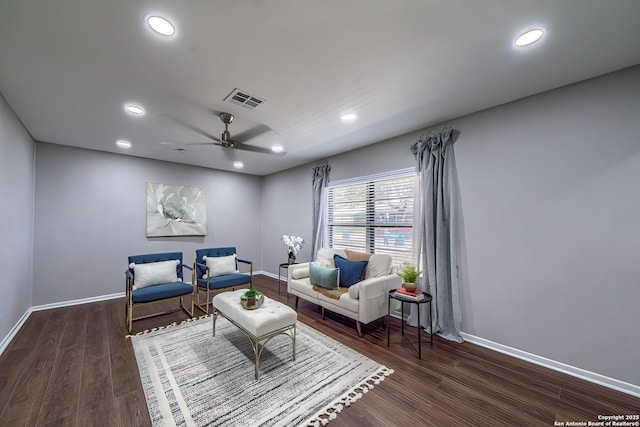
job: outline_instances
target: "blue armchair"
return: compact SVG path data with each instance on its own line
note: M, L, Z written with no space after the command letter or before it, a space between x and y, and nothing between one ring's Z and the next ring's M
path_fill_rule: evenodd
M197 299L196 306L203 311L208 314L208 308L211 301L211 291L221 290L227 288L235 288L247 284L252 286L252 271L253 265L251 261L237 258L236 247L221 247L196 250L196 258L193 269L195 278ZM238 269L238 263L248 264L249 268L249 273L240 273ZM203 307L199 298L201 290L206 292L206 302Z
M184 264L182 251L161 253L128 256L129 266L125 272L126 282L126 320L128 332L131 333L133 321L178 311L182 309L193 318L194 312L194 298L193 273L191 275L191 282L183 282L183 269L186 268L192 272L192 267ZM150 314L133 318L133 307L164 301L171 299L180 299L180 305L178 309ZM190 313L184 305L183 297L191 294L191 310Z

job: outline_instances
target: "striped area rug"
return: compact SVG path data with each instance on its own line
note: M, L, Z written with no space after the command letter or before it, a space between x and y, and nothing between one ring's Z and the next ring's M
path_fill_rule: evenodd
M212 316L204 316L198 319L132 336L132 342L153 426L316 426L325 425L342 411L381 381L393 371L307 326L301 322L297 322L296 361L292 360L291 338L285 336L276 336L268 342L261 356L261 375L257 382L254 376L253 352L249 339L226 319L219 317L216 326L216 337L212 336Z

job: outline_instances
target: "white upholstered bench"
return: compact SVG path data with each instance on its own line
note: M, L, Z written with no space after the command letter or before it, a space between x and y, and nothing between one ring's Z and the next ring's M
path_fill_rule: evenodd
M250 340L253 348L255 363L255 379L259 379L260 355L266 344L272 337L282 334L290 337L292 341L293 353L293 360L295 360L295 344L297 315L296 311L286 305L265 296L262 306L253 310L246 310L241 306L240 297L247 289L219 293L213 297L212 304L214 308L213 323L213 334L215 338L215 327L218 314L226 318L246 334Z

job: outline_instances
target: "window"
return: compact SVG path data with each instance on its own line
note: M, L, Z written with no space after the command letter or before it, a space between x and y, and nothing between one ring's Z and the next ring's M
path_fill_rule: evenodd
M412 232L414 191L415 187L415 172L412 168L393 172L331 183L327 190L327 221L329 246L366 252L388 254L392 256L394 265L398 266L405 262L413 262L413 236Z

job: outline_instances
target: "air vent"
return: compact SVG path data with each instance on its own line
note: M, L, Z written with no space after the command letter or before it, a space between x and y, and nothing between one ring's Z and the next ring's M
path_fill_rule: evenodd
M241 105L249 109L253 109L261 105L265 100L252 95L245 91L236 88L223 100L236 104Z

